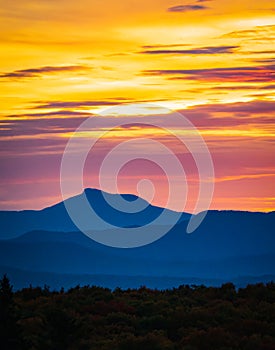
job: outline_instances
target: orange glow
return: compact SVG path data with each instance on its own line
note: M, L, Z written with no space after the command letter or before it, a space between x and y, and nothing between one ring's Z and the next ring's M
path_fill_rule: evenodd
M148 102L179 111L195 125L205 139L213 156L217 178L217 187L212 207L216 209L235 209L269 211L274 209L274 187L275 87L275 17L274 0L251 1L245 0L234 2L223 0L211 0L199 3L201 7L195 10L196 1L190 1L187 8L185 2L158 0L149 1L109 0L103 2L86 0L71 1L0 0L1 9L0 16L1 27L0 38L1 59L0 82L0 97L1 159L2 167L0 193L0 209L41 208L60 199L58 184L60 158L67 140L86 117L93 116L111 106L123 103ZM115 141L138 137L156 137L166 141L169 145L173 143L165 132L153 128L136 127L127 129L117 129L103 136L109 146ZM122 192L135 192L134 184L125 182ZM141 111L142 116L161 113L156 110ZM98 131L83 133L82 137L96 137ZM42 164L48 164L47 171L38 171ZM186 130L177 129L179 135L186 135ZM35 187L33 195L30 190L31 183ZM24 162L32 156L34 161ZM125 116L108 116L120 119ZM45 192L45 186L52 189ZM249 168L257 169L250 173Z

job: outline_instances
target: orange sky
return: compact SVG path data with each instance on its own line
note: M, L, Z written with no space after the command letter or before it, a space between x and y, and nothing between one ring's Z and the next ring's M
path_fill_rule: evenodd
M137 0L108 1L90 0L22 0L0 1L0 33L1 67L0 71L1 125L0 153L1 161L0 209L42 208L60 200L59 171L62 154L68 138L84 119L112 106L125 102L152 102L160 106L179 111L195 125L205 139L213 158L216 178L215 192L212 204L212 209L227 209L271 211L275 209L274 179L275 175L274 152L275 118L275 6L272 0L253 1L201 0L187 1L155 0L151 1ZM138 167L130 165L122 171L119 181L119 191L136 193L137 180L147 176L155 182L158 193L154 200L155 204L164 205L167 192L164 175L146 163ZM117 143L132 138L154 136L181 154L181 150L169 136L142 127L126 129L122 128L106 138L96 156L97 166L104 154ZM192 211L197 192L197 179L191 157L182 152L182 160L190 183L189 202L185 210ZM97 186L96 169L88 166L86 186ZM172 206L178 210L181 193ZM102 190L113 190L107 186Z

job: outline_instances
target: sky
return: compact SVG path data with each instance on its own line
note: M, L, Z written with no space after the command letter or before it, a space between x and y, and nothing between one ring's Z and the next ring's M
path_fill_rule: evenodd
M213 160L215 175L215 188L211 209L249 210L266 212L275 210L274 198L275 166L274 161L275 139L275 5L273 0L252 1L248 0L229 1L225 0L123 0L119 1L79 0L20 0L6 1L0 0L0 63L0 97L1 101L0 120L1 135L0 140L0 210L40 209L62 200L60 189L60 165L67 142L79 125L88 117L96 118L107 108L127 103L150 103L156 106L145 109L136 115L114 115L104 112L104 126L98 126L82 137L95 138L102 128L108 130L114 118L122 123L134 124L108 132L98 143L87 159L84 171L83 186L100 188L109 192L138 193L138 181L147 178L155 184L154 204L163 206L167 205L167 174L156 164L134 157L139 154L139 147L158 157L166 157L148 142L151 137L172 149L185 169L188 185L187 201L184 210L192 212L199 192L197 171L192 155L168 132L144 125L135 125L136 118L159 118L160 106L179 112L195 126L207 144ZM111 168L101 185L98 175L101 162L109 151L123 142L143 138L144 145L133 145L120 151L131 155L133 160L121 168L115 189ZM178 194L169 205L170 209L181 210L186 188L177 174L172 174L172 180L180 183ZM183 133L184 129L179 126L178 133ZM162 118L171 118L167 112Z

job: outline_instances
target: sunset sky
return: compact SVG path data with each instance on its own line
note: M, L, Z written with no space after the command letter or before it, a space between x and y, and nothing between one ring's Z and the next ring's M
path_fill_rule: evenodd
M1 164L0 210L40 209L62 200L59 181L60 164L67 141L77 127L89 116L93 116L107 108L124 103L153 103L157 107L140 114L158 115L158 106L181 112L196 126L207 144L212 156L215 170L215 190L211 208L258 211L275 211L274 199L275 167L275 0L250 1L206 0L181 1L169 0L104 0L18 0L8 1L0 0L1 66L0 70L1 128L0 150ZM99 187L97 175L100 162L108 151L126 139L154 137L173 149L183 164L189 183L188 202L184 210L192 212L198 189L198 179L191 155L168 134L144 126L132 127L111 131L98 144L85 172L85 187ZM152 203L165 206L167 193L167 180L160 168L145 161L136 160L124 167L119 176L118 187L120 192L137 193L137 181L147 177L155 183L156 193ZM180 190L170 208L180 210ZM107 178L104 190L115 191ZM114 116L129 121L130 125L134 116ZM136 150L128 149L134 155Z

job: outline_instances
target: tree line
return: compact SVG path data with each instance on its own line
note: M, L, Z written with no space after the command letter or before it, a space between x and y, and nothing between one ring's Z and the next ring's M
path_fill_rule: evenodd
M275 284L271 282L266 284L260 283L238 289L231 283L224 284L220 287L211 287L191 285L184 285L168 290L155 290L144 287L124 290L117 288L113 290L95 286L79 286L66 290L55 291L46 286L42 287L28 287L14 292L8 277L4 275L0 281L0 347L4 350L87 350L213 350L217 349L226 350L275 350Z

